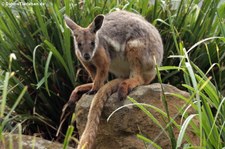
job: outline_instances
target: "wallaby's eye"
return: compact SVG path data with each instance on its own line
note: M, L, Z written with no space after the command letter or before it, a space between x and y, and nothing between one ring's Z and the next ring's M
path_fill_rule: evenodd
M79 49L82 45L79 41L77 45L78 45L78 47Z
M92 40L91 44L94 48L95 46L95 42L93 41Z

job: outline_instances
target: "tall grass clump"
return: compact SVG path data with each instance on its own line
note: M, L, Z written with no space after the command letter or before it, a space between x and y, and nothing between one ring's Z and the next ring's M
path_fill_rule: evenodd
M7 135L16 131L18 133L18 137L21 137L22 133L22 130L21 123L23 123L23 115L17 114L15 111L15 110L19 104L20 104L23 97L27 90L27 86L24 87L18 97L14 99L14 102L12 106L10 107L7 106L8 93L13 90L16 86L10 86L9 83L15 74L15 72L11 71L11 67L12 61L16 59L14 53L11 53L9 59L9 71L5 72L4 75L1 75L0 89L1 94L0 99L0 146L4 148L6 148L6 143L4 137L5 133ZM13 143L14 142L10 142L12 143L9 143L12 147ZM22 146L21 142L17 145ZM2 70L1 73L3 73Z
M184 67L186 71L182 71L179 69L166 69L160 72L163 83L168 83L187 90L193 95L192 100L197 100L196 111L200 121L201 127L198 134L202 141L200 146L205 146L206 143L216 141L224 141L224 128L222 112L224 112L223 98L220 92L225 89L225 73L224 69L225 49L224 38L219 37L225 37L225 27L224 23L225 13L225 4L218 0L181 0L177 2L171 1L156 0L152 2L148 0L132 0L128 1L124 0L119 1L117 0L87 0L82 2L78 0L62 1L58 0L52 1L43 0L41 1L33 0L38 5L7 5L10 1L3 0L0 5L0 69L3 70L2 76L8 76L9 79L1 77L0 82L0 86L4 88L4 85L7 81L7 98L5 98L6 91L2 90L5 100L1 100L3 104L13 109L18 114L23 115L24 122L23 124L23 134L37 134L42 137L50 139L56 139L56 132L59 126L62 107L66 103L73 88L82 83L90 81L86 73L74 55L73 42L69 31L65 26L63 15L65 14L69 16L76 22L84 27L88 25L98 13L106 14L117 9L123 9L141 14L150 22L154 24L159 30L163 39L165 52L163 66L169 66ZM62 128L58 140L62 139L67 133L66 137L70 139L72 127L67 131L67 125L69 122ZM11 53L16 54L17 60L11 62L10 67L8 58ZM210 109L215 109L215 114L210 116ZM14 108L16 102L19 97L21 98L19 104ZM15 2L29 3L29 1L19 0ZM186 69L186 61L191 67L191 69ZM184 51L181 45L187 49L192 50ZM14 75L6 72L15 72ZM212 40L206 40L209 38L215 38ZM204 40L206 41L199 44L199 42ZM190 48L195 44L195 48ZM194 73L190 75L190 70ZM206 133L211 134L206 137ZM215 147L214 142L211 146ZM173 145L179 145L179 142ZM20 96L22 92L24 96Z
M163 29L161 34L164 40L165 57L164 64L165 65L177 66L179 63L179 59L169 57L172 55L182 55L184 51L180 51L179 44L181 41L187 49L198 42L204 39L212 37L220 36L224 37L225 35L224 33L225 27L222 21L224 17L224 10L225 4L220 4L220 1L202 1L200 4L200 1L180 1L179 6L175 10L168 8L170 5L168 4L164 6L165 10L164 18L157 19L159 23L160 27L166 28ZM200 67L205 73L210 66L210 63L214 63L219 64L210 71L215 74L213 80L218 86L218 88L221 92L224 88L223 84L219 83L224 81L222 75L225 75L224 68L223 70L224 62L223 64L224 56L224 44L222 41L212 40L204 44L198 46L193 50L189 51L190 60ZM173 84L177 84L179 82L184 82L184 80L180 79L182 75L179 71L175 70L166 74L166 76L162 78L164 82L168 82Z
M24 133L29 134L38 133L43 137L51 139L54 138L58 125L62 107L66 101L71 91L76 84L75 77L75 72L76 64L73 58L73 52L71 48L70 34L68 30L64 30L65 26L62 17L65 11L70 11L68 2L64 4L58 1L54 3L46 1L39 2L37 1L33 1L42 5L34 6L20 6L14 5L10 6L2 5L0 7L0 36L0 57L1 61L0 62L1 69L6 72L9 71L7 63L9 62L7 58L11 52L15 53L17 60L16 62L13 61L10 69L17 73L8 81L9 86L15 86L12 91L8 92L7 104L10 108L15 103L15 99L19 96L23 88L27 85L27 91L24 95L21 102L16 109L16 113L26 114L27 121L24 124ZM25 3L25 1L20 1Z

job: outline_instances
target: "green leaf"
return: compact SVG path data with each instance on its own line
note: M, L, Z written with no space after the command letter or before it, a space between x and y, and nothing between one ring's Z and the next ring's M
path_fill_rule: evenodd
M193 114L189 116L188 116L186 120L184 122L179 133L177 141L177 147L175 148L177 148L181 147L183 138L186 131L188 125L192 119L196 116L197 116L197 114Z
M152 144L154 148L159 149L163 149L153 141L139 134L137 134L137 138L144 141L145 142Z
M44 75L45 85L47 91L50 97L50 93L48 85L48 80L47 80L49 75L48 74L50 73L48 73L50 61L52 56L52 52L50 52L47 59L45 67L45 71Z

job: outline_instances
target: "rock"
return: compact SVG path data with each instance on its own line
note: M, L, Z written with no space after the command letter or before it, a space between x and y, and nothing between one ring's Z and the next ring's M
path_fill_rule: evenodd
M96 139L95 145L95 149L143 149L147 147L149 149L153 148L150 144L146 144L141 140L136 137L137 134L141 134L147 138L155 142L164 149L171 148L170 139L169 141L168 133L166 130L167 136L165 133L157 124L142 111L136 106L131 106L125 107L119 110L112 115L112 116L107 123L108 116L115 110L120 107L131 103L131 101L127 99L123 101L119 101L115 92L108 100L104 107L100 121L98 132ZM162 100L162 92L161 85L157 83L145 86L139 86L128 95L140 103L148 104L156 107L164 111L164 106ZM189 97L188 93L180 90L170 85L163 84L164 91L165 93L169 111L171 117L179 124L181 123L181 114L178 112L181 107L185 106L186 102L183 100L171 95L170 93L174 93L179 94L185 97ZM88 111L93 97L93 95L83 95L79 101L76 106L77 124L78 131L80 135L81 135L85 127L87 118ZM164 129L166 128L167 117L162 116L159 112L157 112L151 108L147 108L150 113L158 120ZM197 145L199 141L198 137L194 135L191 131L189 127L187 134L190 137L191 143ZM180 131L173 125L174 131L175 136L177 137ZM188 113L194 113L194 110L189 110Z
M62 149L63 147L63 145L55 142L49 141L38 137L32 136L22 135L6 133L4 135L3 133L3 138L2 143L0 140L0 149L9 149L10 147L10 140L12 143L12 149L18 149L20 148L19 145L22 145L22 148L25 149ZM70 147L69 147L66 149L74 149ZM20 138L20 136L22 141L21 143Z

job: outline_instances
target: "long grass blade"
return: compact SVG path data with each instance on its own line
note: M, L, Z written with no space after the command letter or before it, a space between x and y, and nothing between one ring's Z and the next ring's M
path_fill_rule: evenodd
M45 84L46 89L50 97L50 93L48 85L48 80L47 80L49 75L48 71L49 69L50 61L52 56L52 52L50 52L47 59L46 63L44 76Z
M1 103L1 109L0 118L2 119L3 118L6 105L7 95L8 84L9 80L10 74L9 72L6 72L3 86L3 91Z
M175 148L177 148L181 147L183 138L186 131L188 125L192 119L196 116L197 116L197 114L193 114L189 116L188 116L186 120L184 122L179 133L177 141L177 147Z
M153 141L139 134L137 134L137 138L144 141L144 142L149 143L155 148L158 149L163 149Z

